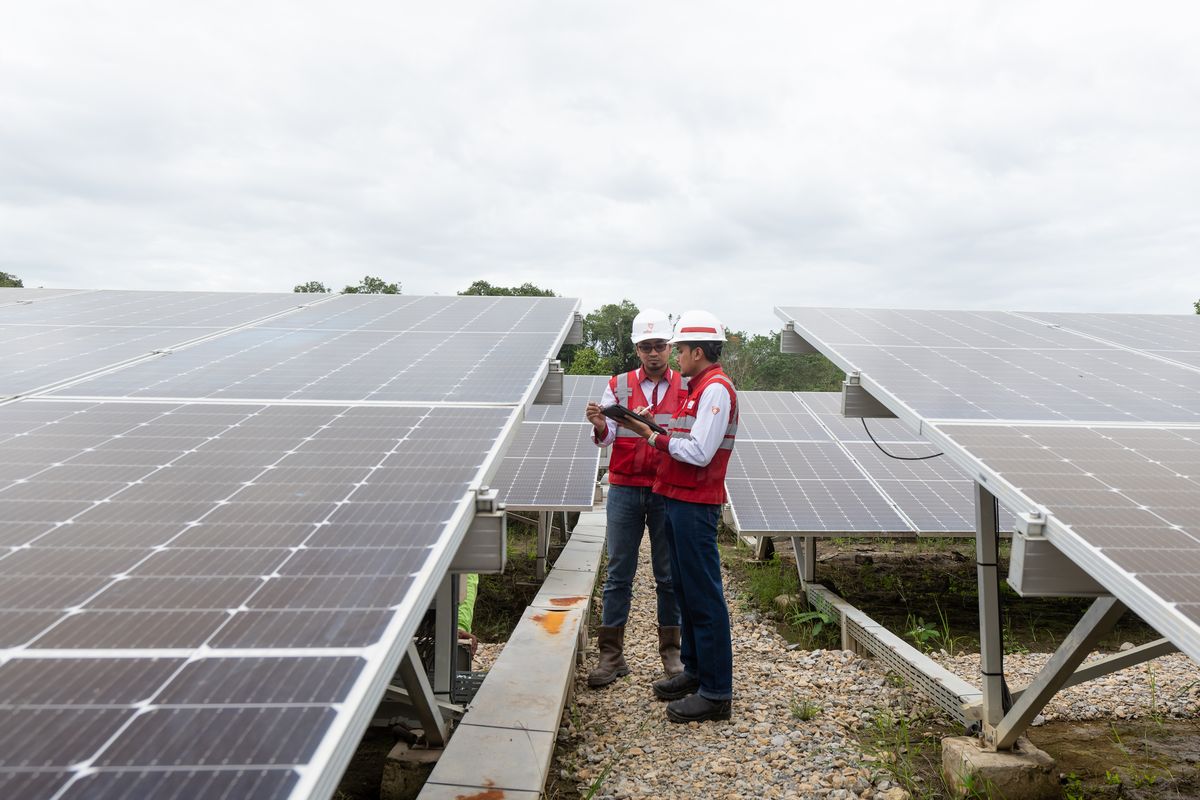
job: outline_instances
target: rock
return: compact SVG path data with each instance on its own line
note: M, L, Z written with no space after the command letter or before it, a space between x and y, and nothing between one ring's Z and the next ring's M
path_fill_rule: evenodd
M1119 651L1124 652L1133 649L1134 645L1130 642L1123 642L1119 647Z
M880 795L878 794L879 800L910 800L910 794L905 790L899 787L893 787Z
M775 597L773 601L775 606L781 610L786 610L800 603L801 599L799 595L789 594L782 594Z

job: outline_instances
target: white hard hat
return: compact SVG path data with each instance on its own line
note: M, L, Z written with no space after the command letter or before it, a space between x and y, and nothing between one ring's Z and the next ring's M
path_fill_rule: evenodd
M636 344L646 340L659 339L668 340L671 335L671 321L665 312L655 309L646 309L637 314L633 321L632 328L632 342Z
M726 342L725 328L713 314L702 310L690 310L682 314L676 323L671 343L684 342L699 342L703 341L718 342Z

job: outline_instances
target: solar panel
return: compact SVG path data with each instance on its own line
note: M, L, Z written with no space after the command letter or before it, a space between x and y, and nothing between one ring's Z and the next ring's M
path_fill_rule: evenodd
M592 508L601 452L591 440L592 425L583 421L586 403L599 400L609 379L605 376L568 376L564 377L562 405L534 405L529 408L514 441L509 448L499 470L490 483L509 508L516 510L588 510Z
M901 399L918 419L1003 419L1041 421L1112 421L1174 423L1200 422L1194 399L1200 391L1200 373L1005 312L921 311L780 308L780 317L797 324L797 333L822 347L843 370L863 372L874 386Z
M558 298L506 298L346 295L277 320L275 324L237 331L128 368L73 385L56 395L126 398L191 398L347 402L414 402L517 403L555 353L575 301ZM560 323L558 331L549 331L556 316ZM510 317L506 328L498 321L506 314Z
M908 422L921 425L927 437L1008 505L1023 512L1045 513L1044 536L1093 578L1194 659L1200 659L1200 620L1194 588L1200 575L1200 496L1197 490L1200 372L1167 355L1189 353L1196 340L1196 323L1192 318L1112 315L1016 314L1011 313L802 309L777 309L798 333L848 371L861 371L863 386Z
M584 422L586 404L590 401L599 402L610 376L565 375L563 379L563 402L559 404L533 405L526 412L526 422Z
M67 294L32 303L0 305L0 334L6 343L6 356L0 371L0 395L12 396L25 393L172 347L296 308L302 302L312 302L321 296L304 295L301 301L296 294L240 294L236 293L94 291Z
M1099 313L1022 312L1021 316L1120 346L1166 356L1175 351L1200 352L1200 314L1175 315Z
M573 316L574 300L548 304L521 302L508 307L533 327L494 333L475 359L487 361L506 337L540 339L540 346L509 353L508 370L527 377L521 391L501 379L506 402L494 405L317 403L287 401L294 380L258 382L261 403L219 402L186 396L174 401L28 399L0 406L0 580L0 791L13 796L306 796L331 790L474 512L473 488L491 470L505 431L515 423L549 352L559 344ZM330 323L343 300L362 323L379 326L393 309L410 306L454 310L443 320L502 319L505 305L411 298L336 298L319 318ZM404 370L404 363L380 356L365 338L354 339L382 382ZM441 396L473 383L448 360L438 378ZM78 308L81 319L110 325L118 310L98 305ZM187 308L163 301L161 314L187 320ZM344 334L330 327L313 333L309 341ZM280 328L266 334L304 337L308 331ZM541 333L553 313L560 316L557 332Z
M739 483L727 484L736 520L780 526L755 530L783 533L799 518L811 521L816 512L782 508L783 498L792 503L806 503L815 493L805 487L785 489L786 484L817 480L824 482L824 496L840 499L842 508L859 501L869 507L864 515L835 510L833 525L856 524L861 528L828 527L826 534L966 535L975 533L971 478L945 457L912 462L891 458L869 439L861 421L840 417L840 394L831 392L788 393L747 391L739 393L741 412L738 443L730 463L729 478ZM919 441L903 423L894 419L870 419L871 435L893 455L916 458L936 452L927 442ZM782 485L769 494L740 482L747 480L772 480ZM769 514L754 505L765 495L776 510ZM1002 525L1010 529L1014 518L1002 509ZM900 510L902 527L896 527L896 514L888 509Z
M1156 429L1105 427L1001 426L944 425L939 428L1034 503L1045 507L1115 572L1119 570L1165 604L1172 606L1200 632L1200 599L1195 592L1200 583L1200 428Z
M0 287L0 307L15 304L25 304L53 299L83 292L88 290L59 289L35 287L31 288Z
M736 527L745 535L911 535L911 528L878 489L822 427L795 394L790 392L739 392L739 434L727 471L726 488Z

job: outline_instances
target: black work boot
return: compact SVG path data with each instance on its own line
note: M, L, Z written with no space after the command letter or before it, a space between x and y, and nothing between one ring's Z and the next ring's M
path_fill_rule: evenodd
M667 677L672 677L683 672L684 668L680 658L681 646L681 630L679 626L658 627L659 645L659 652Z
M710 700L696 693L668 703L665 711L670 722L683 724L691 722L699 722L713 720L729 720L731 716L731 700Z
M630 671L623 656L623 642L624 626L601 626L598 631L599 660L596 668L589 673L587 681L589 687L598 688L610 684L618 678L629 674Z
M655 696L661 700L677 700L695 692L699 689L700 682L698 677L692 676L685 672L680 672L679 674L654 682L652 686Z

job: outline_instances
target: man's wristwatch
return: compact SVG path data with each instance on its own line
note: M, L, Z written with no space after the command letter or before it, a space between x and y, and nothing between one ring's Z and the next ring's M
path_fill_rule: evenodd
M657 431L651 431L651 432L647 440L650 446L654 447L658 436L659 435Z

